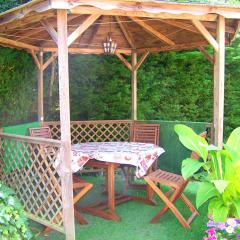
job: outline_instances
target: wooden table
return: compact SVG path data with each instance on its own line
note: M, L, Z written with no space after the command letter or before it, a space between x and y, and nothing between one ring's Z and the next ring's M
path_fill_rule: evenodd
M155 204L152 198L153 194L152 189L146 184L146 198L141 197L129 196L115 193L115 170L122 164L126 164L136 166L136 176L141 177L151 170L152 165L164 151L162 148L153 144L138 143L132 142L91 142L87 143L76 144L72 146L72 170L75 172L81 169L84 165L99 168L104 168L106 172L106 185L108 197L108 200L104 202L97 202L81 209L81 211L110 220L119 221L120 217L116 213L116 205L129 201L138 201L143 202L146 204L155 205ZM97 159L99 160L92 160Z

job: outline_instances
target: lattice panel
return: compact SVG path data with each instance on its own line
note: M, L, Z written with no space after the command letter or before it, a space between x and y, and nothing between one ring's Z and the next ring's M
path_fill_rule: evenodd
M113 121L76 121L71 122L71 137L72 143L86 142L121 141L129 141L130 137L132 122L127 120L118 121L111 120ZM43 126L49 126L51 130L51 134L54 139L60 139L61 135L60 130L60 122L45 122Z
M23 137L11 137L11 135L4 134L0 134L0 162L1 166L0 175L1 181L14 190L22 204L29 217L55 229L63 232L62 203L60 178L53 164L60 150L60 144L53 144L51 140L45 140L44 143L38 143L36 139L31 143L31 138Z

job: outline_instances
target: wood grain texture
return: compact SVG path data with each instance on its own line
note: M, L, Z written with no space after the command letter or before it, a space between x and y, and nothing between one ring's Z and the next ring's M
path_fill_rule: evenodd
M214 72L214 141L215 145L221 148L222 147L223 139L223 131L224 109L224 94L225 62L225 21L224 17L220 16L219 17L218 22L217 35L217 39L219 46L219 51L215 51Z
M65 232L67 240L75 240L75 231L73 199L73 186L71 164L71 145L70 122L70 117L69 94L69 81L68 50L67 39L68 41L67 20L67 14L66 10L57 10L57 21L58 41L58 45L59 83L60 111L61 133L61 141L63 142L63 146L61 149L61 165L60 169L61 173L62 189L63 213Z

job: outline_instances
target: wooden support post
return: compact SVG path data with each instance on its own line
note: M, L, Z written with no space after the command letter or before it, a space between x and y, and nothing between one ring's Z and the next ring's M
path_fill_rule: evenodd
M71 166L71 144L70 123L69 88L69 77L68 48L67 41L68 43L67 22L67 10L57 10L57 18L58 40L58 54L59 76L59 86L60 108L60 114L61 136L62 146L60 154L61 158L61 170L60 168L61 178L62 197L63 205L63 216L66 238L68 240L75 240L74 210L73 199L73 184Z
M224 85L225 63L225 20L223 16L219 16L218 18L217 27L217 41L219 46L218 51L215 50L214 74L214 130L215 128L214 135L214 142L216 146L221 147L222 147L223 137L223 131L224 109Z
M39 55L38 64L39 62L38 71L38 121L42 124L44 120L44 115L43 110L44 112L43 105L43 73L44 73L42 68L43 62L43 52L40 52Z
M137 63L137 54L135 50L133 50L132 53L132 79L131 83L132 91L132 117L131 115L132 120L137 120L137 69L135 69L135 67Z

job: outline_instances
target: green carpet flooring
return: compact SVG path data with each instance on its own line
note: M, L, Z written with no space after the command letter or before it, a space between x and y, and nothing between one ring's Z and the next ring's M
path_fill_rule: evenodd
M169 210L160 220L157 224L148 224L149 221L164 204L156 197L158 205L156 206L150 206L137 202L128 202L121 205L117 206L117 212L121 218L121 222L116 222L105 220L100 218L85 214L82 215L89 221L89 225L80 225L76 222L76 239L83 240L201 240L206 229L205 225L207 221L206 208L201 208L199 212L199 216L195 218L191 225L191 229L185 230ZM88 181L94 183L95 187L87 196L82 202L85 203L89 203L90 199L95 199L101 195L101 184L104 180L98 180L102 177L88 177ZM61 240L66 239L64 235L55 231L54 231L45 236L40 234L37 238L39 240ZM192 202L195 203L195 193L198 186L196 183L190 183L186 189L185 193ZM184 216L188 216L189 212L179 199L176 204ZM43 227L37 223L31 222L30 226L36 234L42 231ZM134 191L130 194L143 195L143 192ZM118 184L117 189L121 189L121 184Z

